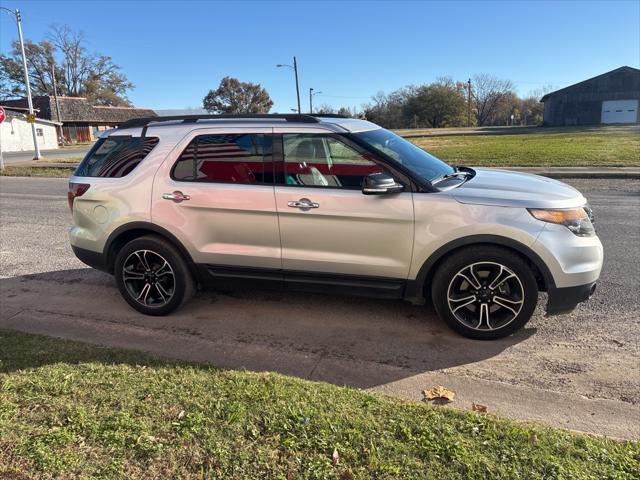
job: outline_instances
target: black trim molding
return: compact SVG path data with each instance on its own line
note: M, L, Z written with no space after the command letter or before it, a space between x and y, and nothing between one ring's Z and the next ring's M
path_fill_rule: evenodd
M595 291L596 287L596 282L570 287L559 288L553 287L548 290L548 300L546 312L547 316L563 314L571 312L578 304L589 299Z
M75 246L72 245L71 247L74 253L78 259L87 265L93 268L103 271L108 271L108 269L105 261L105 257L102 253L93 251Z
M206 273L204 283L209 286L220 288L239 287L244 288L251 287L282 288L292 290L365 296L374 296L378 298L402 298L407 280L391 278L317 272L244 267L234 267L223 265L198 265L199 270Z

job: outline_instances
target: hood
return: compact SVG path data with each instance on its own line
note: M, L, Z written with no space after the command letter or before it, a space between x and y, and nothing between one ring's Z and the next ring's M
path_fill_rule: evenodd
M584 205L587 201L580 192L567 184L541 176L505 170L478 168L474 177L450 192L455 199L462 203L498 206L553 209L554 208L572 208Z

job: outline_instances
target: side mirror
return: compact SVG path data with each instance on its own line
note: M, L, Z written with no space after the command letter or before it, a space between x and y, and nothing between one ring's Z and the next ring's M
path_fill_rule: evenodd
M404 191L404 186L396 182L395 179L388 174L383 172L373 173L365 177L363 182L362 193L366 195L376 195L398 193Z

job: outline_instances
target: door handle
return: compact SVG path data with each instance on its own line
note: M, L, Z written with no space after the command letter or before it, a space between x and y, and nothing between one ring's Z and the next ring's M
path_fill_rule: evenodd
M298 208L301 210L306 211L311 209L320 207L319 203L313 202L307 198L303 198L297 201L292 201L288 202L288 206L292 208Z
M171 200L177 203L179 203L183 201L190 200L191 197L179 191L175 191L172 193L163 193L162 198L166 200Z

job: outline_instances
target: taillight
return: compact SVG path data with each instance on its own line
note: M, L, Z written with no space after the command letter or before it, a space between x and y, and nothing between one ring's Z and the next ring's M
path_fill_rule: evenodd
M69 182L68 199L69 208L73 211L73 205L75 198L81 196L90 188L90 184Z

